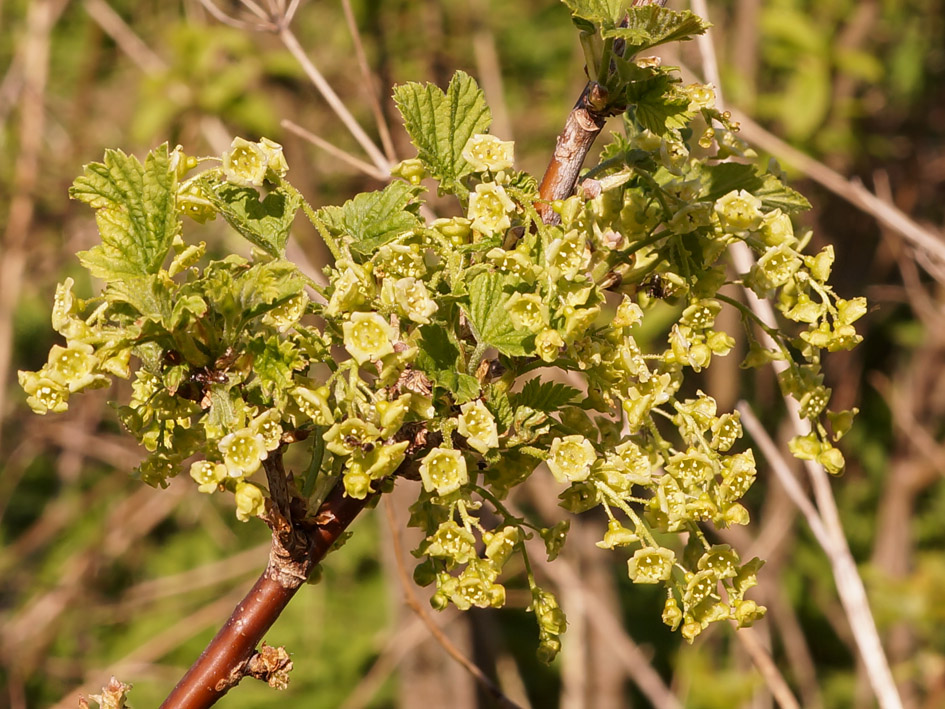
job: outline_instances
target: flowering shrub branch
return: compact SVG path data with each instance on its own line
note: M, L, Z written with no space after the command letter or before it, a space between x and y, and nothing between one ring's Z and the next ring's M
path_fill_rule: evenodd
M413 83L397 87L393 96L418 155L394 166L392 183L339 205L313 209L287 180L288 165L278 143L237 138L222 158L198 158L162 145L142 161L115 150L87 168L70 193L96 209L102 243L78 257L106 288L89 302L75 296L70 278L57 289L52 326L66 338L40 371L19 373L36 413L65 411L71 395L119 377L132 379L132 395L117 408L121 422L149 453L136 474L155 487L187 470L200 492L232 494L238 519L263 518L274 532L269 568L164 706L207 707L251 670L254 649L281 610L361 510L401 479L418 481L409 524L424 530L413 580L434 587L433 607L502 607L507 599L503 570L514 555L524 563L541 660L552 661L568 624L556 598L533 575L524 542L540 537L550 561L567 541L567 521L548 529L510 512L502 501L531 475L549 475L560 488L561 507L576 514L597 508L609 523L598 546L623 555L631 581L663 587L663 622L690 642L715 621L750 627L766 610L747 596L763 563L711 540L709 529L749 523L742 500L757 476L752 450L736 450L743 431L738 412L719 412L714 398L685 384L734 348L734 337L715 326L724 305L741 313L750 345L743 367L783 360L781 387L797 401L810 430L792 441L793 453L839 473L844 459L834 444L850 427L855 412L832 412L820 367L822 352L851 348L860 340L852 324L866 311L863 298L840 299L829 284L833 249L807 255L810 233L795 234L791 215L808 207L806 200L783 183L776 167L759 167L728 113L716 109L711 85L682 86L674 70L642 52L704 32L699 17L652 4L565 0L581 35L591 81L570 118L542 184L515 168L514 145L488 134L492 115L475 80L459 71L445 89ZM299 210L315 225L334 257L325 288L309 280L284 255L290 228ZM184 216L197 225L220 216L253 246L250 254L208 260L205 243L184 236ZM774 300L783 318L778 328L760 322L740 303L719 292L733 282ZM463 216L425 221L419 217L426 177L455 200ZM587 149L610 115L622 115L622 128L574 190ZM732 273L725 256L739 242L756 251L758 263L745 273ZM309 462L303 472L286 472L282 455L288 446L306 447ZM664 339L650 342L641 332L660 313L673 315ZM572 372L580 389L533 376L542 368ZM774 344L756 337L758 325Z

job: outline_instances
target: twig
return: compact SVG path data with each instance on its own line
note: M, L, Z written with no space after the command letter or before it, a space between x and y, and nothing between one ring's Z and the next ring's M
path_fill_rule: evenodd
M279 123L283 128L310 142L314 145L372 178L386 183L390 178L390 174L382 172L374 166L354 156L306 129L289 119L284 119Z
M311 524L293 526L293 545L285 546L283 535L273 532L269 564L256 583L194 664L162 704L162 709L203 709L211 706L242 679L244 665L253 655L258 644L321 559L372 498L360 500L346 496L342 485L337 485L321 505Z
M13 174L10 204L2 237L3 257L0 261L0 412L6 412L6 397L12 353L13 313L19 298L22 280L26 266L26 245L34 213L34 195L39 177L46 117L44 102L49 68L50 35L58 14L56 4L53 0L32 3L28 8L23 39L22 87L17 141L19 146Z
M558 137L552 158L543 176L539 189L539 202L535 205L544 223L557 224L560 217L553 211L552 202L568 198L573 191L584 160L608 118L623 113L626 107L608 101L603 88L595 81L589 81L569 114L564 127ZM654 5L664 6L667 0L634 0L633 6Z
M800 706L768 652L759 640L753 628L743 628L734 634L747 652L755 666L763 676L767 685L779 706L783 709L800 709Z
M408 578L402 562L402 550L398 533L399 527L389 500L385 498L384 504L391 536L397 571L404 593L405 602L424 623L433 637L454 660L464 667L489 695L495 699L499 706L511 709L522 709L519 705L506 696L498 686L476 665L463 654L424 610L412 590L412 581Z
M146 44L133 32L125 22L105 0L86 0L83 4L85 10L100 27L117 43L120 48L138 67L145 75L151 75L166 69L166 63Z
M367 135L353 116L305 52L290 28L286 25L281 28L278 33L279 38L303 69L309 78L326 101L355 139L365 151L379 172L386 175L390 173L391 164Z
M818 494L818 473L825 478L826 474L820 466L808 464L808 471L814 481L817 509L802 492L791 474L786 461L746 402L740 402L738 408L745 429L758 445L772 469L807 521L815 537L830 561L838 593L849 623L859 653L868 670L873 690L883 709L901 709L902 704L882 647L861 578L858 573L839 520L836 504L827 482L828 499L821 488ZM828 520L822 515L825 506L828 510ZM796 418L796 412L792 410L792 418ZM835 518L831 524L829 517Z
M396 161L396 153L388 126L379 101L375 74L371 70L369 66L358 26L352 9L350 0L342 0L342 6L347 24L352 37L355 51L362 77L366 85L369 105L374 116L377 129L387 159L392 163Z

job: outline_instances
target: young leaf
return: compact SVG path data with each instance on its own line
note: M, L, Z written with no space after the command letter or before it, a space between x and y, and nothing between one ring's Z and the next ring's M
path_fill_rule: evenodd
M789 214L809 210L812 206L803 195L782 183L775 175L767 174L764 178L764 186L755 193L765 206L772 209L780 208L782 212Z
M143 166L137 158L116 150L106 150L103 163L91 163L85 167L85 174L76 179L69 192L71 197L86 203L97 210L96 218L102 242L88 251L78 253L81 263L95 276L110 281L156 273L160 268L180 227L176 205L177 175L171 164L168 146L164 144L149 153Z
M629 9L627 16L628 22L626 27L602 28L603 38L622 38L627 42L624 56L630 57L642 51L670 42L689 40L694 36L703 34L710 25L692 12L688 11L679 12L653 5Z
M754 193L762 186L763 182L755 165L727 162L715 164L700 164L699 169L703 186L703 197L708 200L715 200L733 191L742 190Z
M499 352L508 356L524 356L533 350L534 335L530 331L516 328L508 315L507 302L510 295L504 291L506 285L513 281L513 277L503 276L497 273L487 272L478 275L469 284L469 307L464 308L478 342L496 348Z
M476 398L480 391L479 381L474 377L463 373L459 368L459 351L455 344L450 341L444 329L430 325L420 327L421 339L418 355L415 361L416 366L429 376L432 382L452 393L455 403L461 404Z
M255 188L238 186L228 183L220 183L215 185L208 185L204 192L208 198L224 217L244 238L274 257L279 258L283 257L291 226L302 199L295 193L278 188L274 189L261 200Z
M528 381L520 392L513 394L510 398L515 407L524 406L547 413L555 412L582 394L578 389L553 381L543 381L539 378L535 378Z
M680 92L673 91L672 86L674 82L671 76L665 73L661 73L654 77L630 83L627 88L626 97L627 102L634 106L634 114L639 124L660 136L669 130L683 128L692 117L692 113L688 110L689 98Z
M409 83L395 87L394 100L404 119L406 129L418 151L419 158L424 162L431 174L441 182L441 189L446 192L462 193L466 190L458 181L471 172L471 167L461 153L471 135L485 132L491 123L491 115L482 91L470 76L460 71L454 75L445 93L433 84Z
M292 342L282 340L275 335L266 339L259 337L252 340L248 346L248 350L253 356L253 372L255 376L254 384L258 385L265 396L271 397L275 406L282 406L292 383L292 375L294 370L302 369L306 363Z
M421 224L419 220L408 208L418 189L405 182L396 181L379 191L360 194L343 205L341 213L341 225L344 232L353 236L355 240L351 245L352 251L362 255L372 254L377 248Z

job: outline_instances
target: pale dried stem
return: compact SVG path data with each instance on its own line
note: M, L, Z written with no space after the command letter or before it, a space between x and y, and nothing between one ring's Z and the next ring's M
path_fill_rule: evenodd
M125 22L105 0L84 0L83 7L90 16L134 63L145 75L152 75L162 71L166 68L166 63L144 42L135 34Z
M342 0L342 6L347 24L351 34L360 71L365 84L370 108L374 116L375 122L385 155L388 161L392 163L396 162L396 153L389 128L385 119L378 95L377 77L370 68L364 48L363 43L351 5L350 0Z
M382 172L374 166L354 156L292 121L288 119L283 119L280 124L284 128L328 153L339 160L347 164L373 179L385 182L390 178L389 172Z
M408 577L402 562L403 555L399 535L399 527L392 505L385 495L384 505L395 558L397 571L403 590L405 603L424 623L432 636L451 657L468 671L471 676L494 698L499 706L511 709L522 709L519 705L506 696L483 671L461 652L443 632L423 608L413 591L412 581Z
M278 32L279 37L285 46L303 69L310 80L358 143L365 151L378 171L387 175L391 168L391 163L376 146L370 138L364 131L350 112L310 59L288 26L283 26Z
M514 140L510 117L505 97L501 67L495 36L489 20L489 10L484 0L468 0L473 19L474 28L472 38L474 55L479 79L492 112L493 120L492 132L505 140Z
M783 709L800 709L800 706L770 655L757 636L757 631L752 628L742 628L735 634L752 661L763 677L777 704Z
M50 36L54 24L59 15L55 0L39 0L28 6L22 49L23 55L23 86L21 92L17 143L19 147L11 183L13 187L6 225L2 238L3 257L0 261L0 437L1 441L12 355L13 335L13 314L18 303L27 260L25 247L34 215L34 197L40 172L40 159L46 122L45 97L49 66Z
M387 679L407 655L429 637L427 627L421 618L414 616L403 622L391 636L368 671L363 675L358 684L345 700L339 709L362 709L368 705ZM455 615L445 620L441 627L447 625L458 617Z

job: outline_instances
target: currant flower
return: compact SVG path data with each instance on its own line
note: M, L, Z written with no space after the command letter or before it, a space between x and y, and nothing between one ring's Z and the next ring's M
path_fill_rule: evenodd
M696 111L705 108L713 108L715 105L716 97L714 88L712 84L703 84L693 83L684 88L689 97L690 101L688 108L689 111Z
M240 137L236 137L232 142L230 148L223 156L223 170L227 181L233 184L246 187L261 187L264 182L269 164L269 153L261 144L248 141Z
M580 435L570 435L562 438L555 438L552 443L549 456L546 462L556 480L561 483L579 482L587 479L590 473L591 467L597 460L597 455L590 441Z
M202 190L192 182L181 184L177 194L177 209L180 213L189 217L201 225L215 219L217 212L216 208L205 196Z
M345 348L360 366L370 360L377 360L394 352L393 342L397 337L397 331L379 314L375 312L357 312L352 314L351 318L342 325Z
M91 345L74 341L66 349L56 344L49 351L48 364L42 369L48 377L74 393L90 386L107 384L107 378L95 372L98 364L98 360Z
M236 484L234 496L236 504L236 516L240 521L245 522L251 518L259 516L265 512L265 498L261 489L257 486L251 483L241 481Z
M638 535L625 527L617 519L611 519L608 523L608 527L605 533L602 541L596 543L597 547L605 549L614 549L618 547L630 545L639 541Z
M326 385L313 389L303 386L297 386L291 390L290 395L304 415L311 419L314 424L321 426L330 425L333 421L333 415L328 402L330 391Z
M503 232L511 226L511 222L509 214L515 211L515 205L509 197L503 187L492 183L481 183L476 186L476 190L470 194L467 217L472 221L472 228L488 236Z
M475 539L472 533L461 527L454 520L447 520L439 525L436 532L427 539L428 545L425 550L427 556L447 559L456 564L465 564L476 557Z
M474 171L478 172L491 171L496 172L512 168L514 160L514 141L503 141L492 135L486 134L475 134L469 138L461 153L463 158L470 164Z
M642 321L644 314L642 308L634 301L625 295L623 299L618 307L613 320L611 326L615 328L633 327Z
M577 230L571 230L563 236L553 240L549 247L546 258L546 263L549 268L553 279L562 278L566 280L573 280L580 274L585 273L590 261L590 254L585 236Z
M251 475L258 470L263 460L268 457L268 453L263 436L250 428L245 428L226 435L218 442L218 449L222 453L229 477L240 479Z
M262 436L264 445L267 451L271 452L275 450L280 446L283 430L280 420L280 413L275 409L268 409L254 418L249 427L253 431Z
M739 235L758 228L761 224L764 216L760 209L762 205L761 200L745 190L737 190L728 193L716 201L715 208L716 212L719 216L722 226L732 233Z
M304 315L309 302L309 296L303 291L297 295L289 299L280 305L267 312L263 318L263 322L277 329L278 331L283 333L298 323L302 316Z
M472 401L461 405L461 414L458 421L458 432L467 439L467 443L473 448L483 454L487 453L490 449L497 448L499 444L497 426L493 415L481 400Z
M58 413L65 412L68 408L69 390L65 387L40 373L20 370L18 374L18 380L21 387L28 394L27 403L33 412L42 415L49 412Z
M190 470L190 475L193 480L198 483L198 491L209 494L219 489L221 483L227 478L227 470L226 466L220 463L214 463L210 461L202 460L192 464Z
M430 324L430 316L436 312L438 307L431 297L424 283L413 277L405 277L396 281L393 285L394 299L402 314L412 321L422 324Z
M785 243L789 246L795 245L797 241L794 235L793 223L788 215L783 213L779 208L765 214L762 224L760 232L766 245L771 246L778 246Z
M506 526L496 532L488 532L483 534L483 541L486 545L485 555L497 568L501 569L510 557L515 547L522 540L522 533L520 527Z
M763 298L770 290L785 285L801 267L802 262L795 250L785 243L775 247L769 247L752 268L747 279L749 286Z
M516 292L509 299L506 305L508 314L512 322L516 327L526 329L538 334L547 326L548 318L548 307L537 293L522 293Z
M369 280L368 276L362 267L356 264L341 264L339 261L338 268L331 278L333 289L326 312L330 316L337 316L343 313L350 312L364 304L369 296Z
M711 572L717 580L733 578L738 574L739 555L728 545L714 545L704 553L697 562L697 568L701 571Z
M380 433L374 425L357 418L349 418L332 426L325 433L323 437L327 449L338 456L348 456L357 449L372 448L379 438Z
M424 489L429 492L442 496L453 492L469 482L466 462L461 453L455 449L434 448L422 460L419 471Z
M52 325L54 329L66 338L68 342L77 341L87 341L93 332L90 327L85 321L78 317L82 304L71 291L75 281L70 277L63 282L57 285L52 312Z
M418 185L429 175L422 161L418 158L410 158L402 161L391 168L391 176L400 177L414 185Z
M628 575L632 582L643 584L655 584L670 578L675 560L675 555L673 551L662 547L645 547L636 551L632 558L628 560Z
M436 230L446 238L455 246L460 246L470 242L471 232L471 221L464 217L455 217L451 218L440 218L435 220L429 225Z
M535 348L537 353L542 360L546 362L553 362L557 359L560 352L565 343L556 330L549 328L545 328L535 337Z

